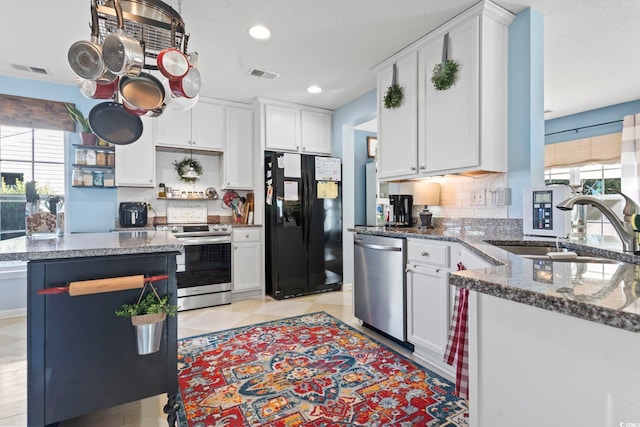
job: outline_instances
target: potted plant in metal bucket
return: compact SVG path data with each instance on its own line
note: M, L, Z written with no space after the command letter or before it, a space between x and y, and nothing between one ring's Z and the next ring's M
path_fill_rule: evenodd
M146 282L137 302L133 304L123 304L120 310L116 310L116 315L120 317L130 317L132 325L135 326L138 351L139 355L150 354L159 351L162 334L163 325L167 315L175 316L178 306L170 304L170 299L169 295L160 298L154 286ZM144 297L144 293L147 286L152 290Z
M76 108L74 104L66 103L65 105L71 117L82 129L80 133L83 145L96 145L97 137L93 132L90 126L89 120L85 118L82 112Z

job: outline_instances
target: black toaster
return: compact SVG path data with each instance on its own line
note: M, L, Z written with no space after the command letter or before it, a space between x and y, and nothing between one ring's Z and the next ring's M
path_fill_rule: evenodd
M144 202L121 202L119 205L119 222L121 227L145 227L147 224L147 204Z

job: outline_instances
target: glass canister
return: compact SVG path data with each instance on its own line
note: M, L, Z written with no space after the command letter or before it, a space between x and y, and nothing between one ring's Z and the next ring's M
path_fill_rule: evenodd
M105 151L99 150L97 151L96 152L96 165L101 166L106 166L107 164L107 155Z
M93 186L93 172L89 171L85 171L83 175L83 182L84 186Z
M115 185L114 172L112 171L105 171L104 174L104 187L114 187Z
M86 163L88 165L96 166L96 151L92 150L87 150Z
M82 170L76 169L72 171L72 185L75 186L83 186L84 184L84 173Z
M115 166L115 153L111 151L112 152L107 152L107 165L110 166Z
M87 150L83 149L77 149L75 153L75 163L81 165L85 165L87 161Z
M103 187L104 185L104 172L102 171L94 171L93 174L93 186L98 187Z

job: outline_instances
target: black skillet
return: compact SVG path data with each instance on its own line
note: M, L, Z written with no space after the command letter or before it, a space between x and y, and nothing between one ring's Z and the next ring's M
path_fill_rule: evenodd
M123 104L116 102L104 102L94 106L91 110L88 118L92 131L100 138L110 143L117 145L125 145L130 144L138 140L142 134L143 130L142 120L137 116L132 115L125 110Z

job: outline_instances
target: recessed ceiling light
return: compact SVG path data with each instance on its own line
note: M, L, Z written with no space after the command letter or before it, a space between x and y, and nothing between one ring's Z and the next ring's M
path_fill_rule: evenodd
M322 92L322 90L319 86L315 85L313 85L307 88L307 92L313 94L318 94Z
M254 26L249 29L249 33L254 39L261 40L267 40L270 38L270 34L271 34L269 29L263 26L259 25L255 26Z

